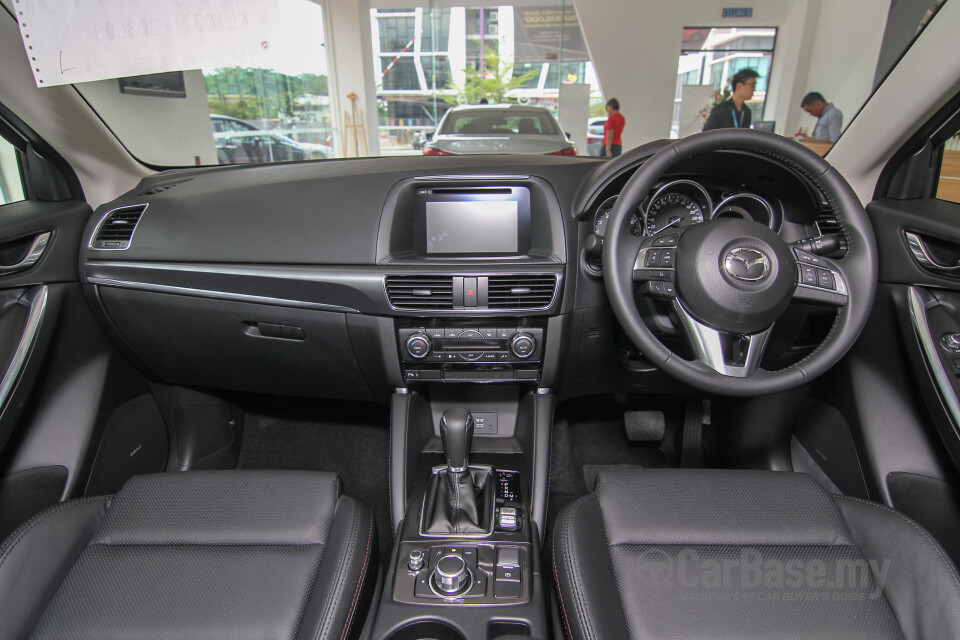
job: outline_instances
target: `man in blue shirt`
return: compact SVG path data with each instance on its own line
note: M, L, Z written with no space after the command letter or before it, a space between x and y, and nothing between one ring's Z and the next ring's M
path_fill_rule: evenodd
M808 136L801 134L798 139L805 142L835 143L842 132L842 112L831 103L827 103L822 94L818 92L810 92L802 99L801 108L807 113L818 118L817 122L813 130L812 135Z

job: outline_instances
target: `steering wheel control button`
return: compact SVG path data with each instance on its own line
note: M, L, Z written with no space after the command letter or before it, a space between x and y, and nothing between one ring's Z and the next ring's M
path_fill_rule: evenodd
M659 266L665 268L674 268L675 264L675 249L662 249L660 252L660 262Z
M668 234L656 238L653 243L653 247L675 247L677 244L679 238L679 234Z
M425 559L423 551L419 550L412 550L408 557L408 569L414 572L418 572L425 566Z
M406 348L407 352L412 358L419 359L423 359L430 353L431 345L430 339L426 334L418 333L410 336L406 342Z
M825 266L826 262L820 257L810 253L798 249L794 249L798 262L819 266Z
M819 287L831 290L836 290L836 282L833 273L826 269L817 269L818 283Z
M648 249L644 263L644 267L661 267L661 250L657 249Z
M952 353L960 353L960 333L953 333L949 334L944 334L941 338L941 346L946 350Z
M800 267L801 283L810 286L818 286L819 282L819 279L816 268L811 266L801 265Z
M512 338L510 345L510 351L518 358L524 359L530 357L534 352L536 348L536 342L530 334L519 333Z
M440 591L446 594L454 595L462 591L472 580L467 568L466 564L463 558L457 555L446 555L438 561L435 567L433 576L435 585Z
M644 268L640 269L634 269L633 276L634 281L643 281L656 280L673 282L675 279L675 271L671 269L655 269Z

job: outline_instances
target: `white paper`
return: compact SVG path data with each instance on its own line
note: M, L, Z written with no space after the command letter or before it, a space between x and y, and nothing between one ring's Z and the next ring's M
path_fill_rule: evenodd
M277 0L13 0L23 40L37 84L41 87L180 70L229 66L272 68L273 54L270 44L281 34Z

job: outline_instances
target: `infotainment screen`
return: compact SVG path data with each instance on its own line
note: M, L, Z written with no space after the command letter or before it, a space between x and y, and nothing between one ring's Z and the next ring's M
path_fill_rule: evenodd
M450 188L421 189L417 191L415 226L419 254L426 255L468 256L489 255L499 256L524 254L529 251L530 233L530 217L529 190L524 187L493 187L464 189Z

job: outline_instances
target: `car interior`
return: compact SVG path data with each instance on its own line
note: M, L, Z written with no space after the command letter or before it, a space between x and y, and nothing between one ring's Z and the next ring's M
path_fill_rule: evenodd
M944 4L855 116L826 158L770 130L724 129L641 144L612 159L549 155L404 156L166 168L139 163L73 85L37 88L11 8L0 11L0 142L16 154L23 194L0 212L0 638L328 638L474 640L533 638L960 638L960 204L943 197L945 146L960 130L960 59L954 48L960 1ZM536 133L545 127L524 116L509 133Z

